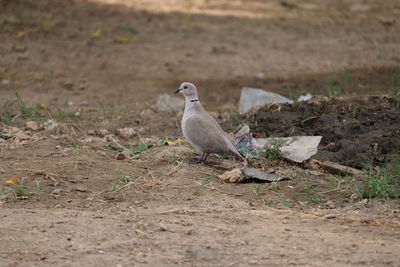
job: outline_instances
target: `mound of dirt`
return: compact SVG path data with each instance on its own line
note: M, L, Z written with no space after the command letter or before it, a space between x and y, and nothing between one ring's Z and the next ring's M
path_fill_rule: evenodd
M245 117L252 130L257 136L272 136L319 135L323 136L318 152L313 158L324 160L329 160L357 168L363 168L372 160L377 164L394 159L400 151L400 97L378 96L365 97L317 98L307 102L297 102L292 105L267 106Z

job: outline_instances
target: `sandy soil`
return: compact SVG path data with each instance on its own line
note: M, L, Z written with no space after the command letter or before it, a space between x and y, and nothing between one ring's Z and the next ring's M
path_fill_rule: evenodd
M216 176L237 166L232 160L212 156L207 164L197 165L190 162L196 153L181 139L179 127L181 112L159 112L152 106L160 93L173 92L181 81L192 81L198 84L202 101L227 130L233 130L239 122L236 107L242 85L259 87L293 97L309 92L333 96L359 94L392 94L397 92L400 46L399 1L284 1L167 0L161 4L157 1L99 0L88 1L2 0L0 4L0 133L12 139L0 138L0 266L96 266L103 264L114 266L292 266L351 266L356 265L399 266L400 258L399 232L400 204L397 200L370 200L358 198L353 185L363 177L343 177L305 169L298 165L283 161L260 160L257 165L288 176L291 180L270 184L255 183L231 184L220 181ZM142 153L131 154L119 161L110 146L134 146L140 143L158 142L166 137L179 142L150 148ZM117 136L116 129L132 127L136 133L127 139ZM23 186L22 192L4 182L11 177L21 178ZM26 121L34 121L43 127L33 130L26 126Z

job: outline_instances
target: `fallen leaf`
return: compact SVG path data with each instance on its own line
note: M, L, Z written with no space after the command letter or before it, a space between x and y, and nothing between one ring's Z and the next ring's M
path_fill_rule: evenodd
M171 140L167 138L166 142L168 143L166 144L173 146L173 145L177 145L177 142Z
M124 44L129 43L131 42L131 38L127 37L120 37L116 39L115 40L116 43Z
M91 34L91 38L100 38L102 36L102 32L101 29L97 28L99 29L97 29L93 32Z
M16 33L17 38L21 38L26 36L27 35L27 31L20 31Z
M54 25L54 22L50 19L45 19L42 21L42 25L45 27L50 27Z
M119 26L118 29L124 31L133 33L137 33L136 32L135 28L134 28L130 26Z
M7 184L20 184L20 178L14 177L12 178L6 179L5 182Z
M48 110L49 108L47 104L41 103L43 104L38 104L36 107L39 109L44 110Z

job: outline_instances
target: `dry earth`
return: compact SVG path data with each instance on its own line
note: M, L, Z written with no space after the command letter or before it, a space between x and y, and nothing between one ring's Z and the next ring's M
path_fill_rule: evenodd
M300 166L283 161L259 160L256 164L287 176L292 180L270 184L251 183L231 184L220 181L216 176L236 166L231 160L212 156L208 164L197 165L190 162L196 153L180 139L179 120L182 113L160 112L152 107L160 93L173 92L181 81L188 80L198 83L203 104L231 131L237 124L236 106L242 85L259 87L293 97L309 92L328 95L371 94L394 94L399 87L400 40L400 1L344 1L178 0L159 1L99 0L86 1L0 0L0 77L1 135L14 137L7 140L0 138L0 266L97 266L101 264L113 266L291 266L351 266L355 265L400 266L399 200L370 200L358 198L354 185L363 177L342 177L304 169ZM110 148L159 141L166 137L178 140L177 144L154 146L147 150L116 161L117 152ZM125 127L135 128L135 135L125 139L115 134L116 130ZM22 179L23 187L8 186L5 181L13 176ZM37 122L40 129L25 129L27 120Z

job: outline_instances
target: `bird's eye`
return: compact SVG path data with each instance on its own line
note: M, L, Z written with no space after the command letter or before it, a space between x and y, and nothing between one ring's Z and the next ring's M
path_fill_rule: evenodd
M184 86L184 89L187 89L187 86Z

